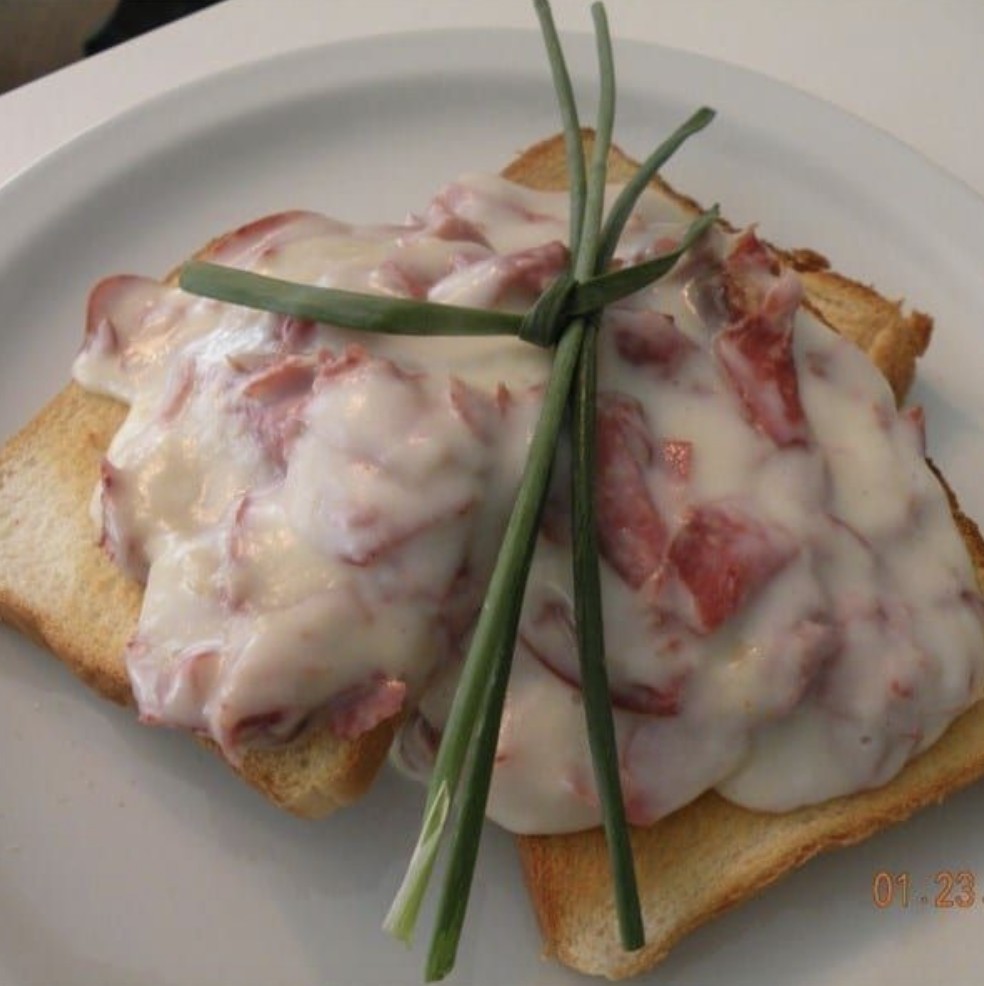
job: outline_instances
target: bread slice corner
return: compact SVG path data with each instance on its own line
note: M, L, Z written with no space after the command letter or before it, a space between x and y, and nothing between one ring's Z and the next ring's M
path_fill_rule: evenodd
M78 677L104 697L123 705L133 702L122 654L138 620L143 588L120 572L97 543L98 532L88 512L103 454L124 417L126 409L116 401L87 392L73 381L0 450L0 620L9 624L58 656ZM388 721L354 741L339 741L324 726L313 730L294 743L280 747L249 749L240 763L230 764L247 782L280 807L303 817L319 817L357 800L369 786L385 758L396 724Z

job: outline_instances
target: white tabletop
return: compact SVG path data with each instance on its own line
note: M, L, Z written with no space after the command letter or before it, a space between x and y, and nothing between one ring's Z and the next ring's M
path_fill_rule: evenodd
M614 36L657 42L747 67L817 95L888 131L984 194L984 129L979 124L979 99L984 90L984 63L979 54L984 35L984 5L977 0L740 0L609 0L609 15ZM304 46L374 34L449 27L535 27L530 0L499 0L483 3L443 0L227 0L211 8L0 97L0 184L76 134L153 95L220 69ZM555 0L554 11L563 30L589 30L588 0Z

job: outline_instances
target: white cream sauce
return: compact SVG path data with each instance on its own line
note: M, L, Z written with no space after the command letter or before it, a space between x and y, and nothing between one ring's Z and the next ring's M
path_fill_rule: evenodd
M979 696L984 666L981 602L971 565L940 488L924 462L919 427L896 409L886 383L863 355L800 308L796 280L773 269L752 233L733 238L716 229L666 280L609 310L601 335L598 487L606 645L629 820L648 823L713 788L743 806L780 811L884 783ZM444 722L457 673L520 477L551 361L548 353L514 340L410 339L350 332L212 302L142 278L117 277L96 286L75 376L85 386L127 402L131 411L109 450L92 508L108 551L146 586L142 616L126 658L143 718L212 735L233 760L247 743L284 740L321 716L342 736L353 736L401 710L408 716L394 753L406 766L425 773ZM444 190L422 215L392 227L355 228L305 212L271 217L224 237L208 250L214 260L297 281L484 307L527 308L565 260L566 196L531 192L490 176L471 176ZM572 589L566 527L566 456L561 453L529 583L498 752L488 814L516 832L548 832L590 827L599 819L572 643ZM678 207L653 193L637 209L616 256L627 263L666 247L686 226Z

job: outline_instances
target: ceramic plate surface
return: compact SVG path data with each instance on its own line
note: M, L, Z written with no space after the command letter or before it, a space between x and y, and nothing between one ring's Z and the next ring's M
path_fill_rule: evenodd
M138 726L130 713L98 701L40 650L3 628L0 645L0 983L143 984L235 983L239 986L372 986L420 982L424 947L408 952L379 931L419 822L420 791L388 773L362 805L317 825L294 820L268 806L188 738ZM297 52L177 90L82 136L0 190L0 434L10 435L65 383L80 334L88 287L112 272L163 274L214 234L266 213L300 206L359 221L402 219L443 183L466 171L497 170L522 148L559 127L539 37L530 32L452 32L384 38ZM984 358L984 203L901 145L833 108L759 77L700 58L639 44L617 45L620 89L617 141L638 157L701 103L718 108L719 121L673 161L667 177L703 202L717 201L735 223L755 222L774 243L820 249L842 270L934 314L939 329L913 396L927 407L931 449L973 515L984 518L984 391L979 384ZM646 983L853 986L977 981L983 956L984 790L978 787L857 848L817 860L768 893L689 938ZM539 959L539 943L508 837L488 831L455 982L479 986L575 983L580 978ZM970 908L936 906L943 880L961 870L981 878ZM588 106L596 75L591 41L570 39L572 67ZM891 907L875 907L872 886L889 879L898 891ZM905 878L911 883L907 909L898 892Z

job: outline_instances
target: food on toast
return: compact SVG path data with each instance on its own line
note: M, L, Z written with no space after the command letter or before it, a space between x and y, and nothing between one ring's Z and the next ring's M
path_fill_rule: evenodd
M633 835L646 905L649 945L644 953L622 953L615 936L602 839L597 831L561 836L526 836L521 839L523 861L550 951L579 968L616 976L647 967L681 933L826 846L852 841L973 779L984 767L984 757L975 752L975 711L891 783L876 790L777 815L744 810L712 793ZM131 698L121 657L134 632L141 593L135 580L126 578L96 542L88 504L94 484L109 482L103 455L124 416L122 404L73 384L4 449L1 467L3 616L53 649L93 686L117 702ZM247 746L233 765L274 799L295 811L312 815L355 796L382 759L395 723L387 720L361 740L338 740L327 721L285 746ZM829 272L810 254L808 268L796 254L775 254L785 267L798 269L808 300L839 332L873 355L899 397L907 389L915 359L928 342L929 321L921 315L907 316L872 291ZM509 180L534 189L561 188L564 180L563 154L559 139L532 148L505 170ZM136 282L109 281L96 291L89 315L88 348L108 359L100 333L126 331L120 315L109 316L106 304L120 304L130 291L177 292ZM979 572L984 556L976 530L954 507L954 514ZM270 316L260 316L281 347L286 336L311 330ZM424 729L416 713L401 738L402 746L435 736L436 724ZM256 379L269 384L271 361L233 368L253 387ZM254 241L255 228L213 245L211 255ZM634 165L617 152L612 157L612 179L622 180ZM481 226L467 214L441 216L441 224ZM698 894L694 874L713 869L717 879ZM467 412L500 416L500 409L470 404ZM683 211L691 205L664 186L662 191ZM271 364L296 368L296 351ZM145 293L138 304L142 319L149 310ZM668 702L654 712L661 721L669 714ZM475 197L459 188L443 196ZM582 809L594 810L581 787ZM474 241L450 241L472 251ZM40 487L50 492L46 499L33 495ZM482 361L494 351L483 342Z

